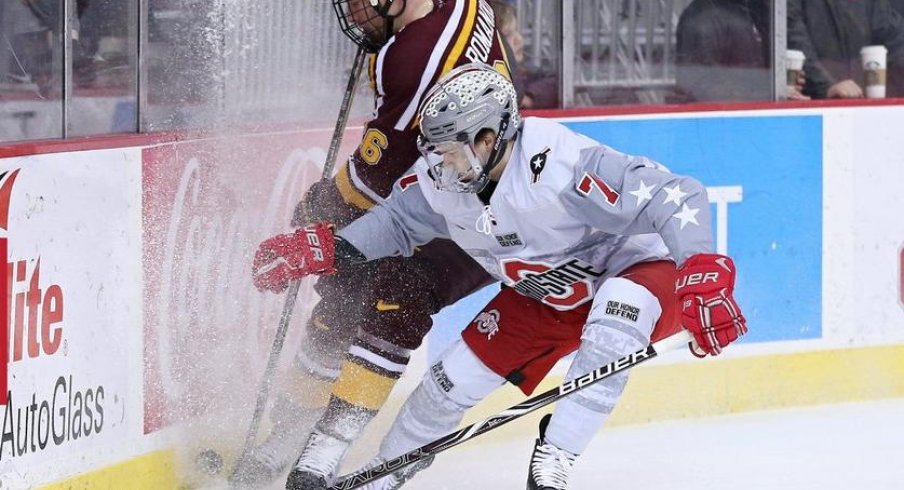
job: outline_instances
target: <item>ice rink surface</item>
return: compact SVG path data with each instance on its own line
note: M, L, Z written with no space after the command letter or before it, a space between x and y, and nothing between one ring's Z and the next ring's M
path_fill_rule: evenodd
M904 399L887 400L769 411L703 419L666 422L609 429L599 434L579 461L569 489L644 490L884 490L904 490ZM440 455L433 466L416 477L403 488L414 490L474 490L521 489L525 487L526 466L534 442L529 439L486 442L480 437Z
M579 461L570 482L569 490L863 490L904 490L904 398L877 401L766 411L710 418L664 422L608 429L599 434ZM441 454L430 468L419 474L403 488L410 490L504 490L525 488L527 465L534 441L528 437L497 442L489 433ZM282 490L285 484L275 483L264 490ZM226 485L213 485L205 488L220 489ZM527 423L521 419L510 424Z
M667 422L611 429L600 433L579 461L570 484L571 489L717 490L801 490L904 489L904 399L761 412L688 421ZM527 463L532 447L532 441L518 441L504 444L473 444L450 450L428 470L411 481L409 489L524 489Z

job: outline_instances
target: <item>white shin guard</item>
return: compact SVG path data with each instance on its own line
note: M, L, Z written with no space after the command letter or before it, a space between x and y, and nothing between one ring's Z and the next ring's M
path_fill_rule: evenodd
M595 297L594 303L583 331L581 345L567 373L567 379L572 380L639 349L647 345L654 326L661 314L661 308L657 298L645 288L624 278L611 278L604 283ZM582 453L614 408L627 383L628 373L624 372L600 381L559 401L546 432L546 441L557 447L576 454Z
M473 406L504 383L505 379L494 373L479 360L463 341L459 340L445 351L440 360L430 368L416 389L403 405L390 430L381 443L379 456L386 459L394 458L428 443L454 430L459 424L465 411Z

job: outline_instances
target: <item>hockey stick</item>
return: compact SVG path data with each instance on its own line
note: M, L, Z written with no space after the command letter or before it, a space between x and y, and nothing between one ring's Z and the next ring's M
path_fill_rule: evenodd
M367 57L367 52L362 48L358 48L341 106L339 114L323 169L323 179L331 178L337 157L343 134L347 124L351 106L356 88Z
M552 389L535 396L521 403L488 418L440 438L426 445L377 466L346 476L327 490L348 490L355 489L407 466L463 443L479 435L494 429L585 388L601 380L634 367L657 356L661 353L688 343L693 339L687 331L682 331L650 345L644 348Z
M254 444L269 394L271 379L285 341L290 320L293 312L301 282L297 280L291 282L288 288L284 305L277 330L258 392L254 413L243 445L241 453L233 470L232 478L238 473L240 464L246 457ZM328 179L332 176L342 139L347 123L357 84L364 66L367 54L363 48L359 48L356 54L340 109L323 169L322 179Z

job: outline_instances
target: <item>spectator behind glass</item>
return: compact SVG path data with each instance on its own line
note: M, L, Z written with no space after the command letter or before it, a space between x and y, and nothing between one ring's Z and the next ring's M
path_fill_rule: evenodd
M15 32L4 32L3 47L10 50L7 60L8 66L0 67L9 81L21 83L35 83L41 96L46 98L52 92L60 90L60 67L53 66L54 61L53 54L58 45L57 35L61 25L61 3L57 0L4 0L11 19L5 21L7 26L15 26ZM76 16L70 24L74 50L78 48L79 32L79 20L90 0L76 0Z
M518 28L516 0L488 0L494 11L496 27L501 34L512 73L513 82L519 97L519 104L522 109L536 109L555 108L559 107L559 89L558 78L556 74L539 69L530 69L525 62L524 39Z
M760 101L771 100L773 81L771 71L771 17L770 0L695 0L681 13L677 27L676 72L678 91L678 102L711 101ZM792 99L805 99L798 90L792 90L788 97Z
M788 0L788 48L802 50L806 54L805 70L807 81L803 92L815 98L860 98L864 96L860 48L871 45L883 45L888 49L887 92L889 97L904 96L904 19L887 0Z
M519 76L524 58L524 39L518 29L516 11L515 0L487 0L494 12L496 30L502 35L502 43L509 66L512 72L513 81L520 100L523 93L523 81Z

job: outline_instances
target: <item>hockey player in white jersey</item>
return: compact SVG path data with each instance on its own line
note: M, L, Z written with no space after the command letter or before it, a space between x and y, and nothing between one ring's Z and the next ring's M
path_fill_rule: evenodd
M649 159L623 154L554 122L538 118L521 119L512 83L486 65L471 64L449 72L428 92L420 109L422 159L397 182L391 198L336 233L325 224L314 224L291 234L275 236L261 244L254 261L255 282L288 281L312 274L341 273L343 263L411 254L415 247L437 237L451 238L505 286L464 331L461 339L445 352L406 401L379 450L379 459L391 459L453 431L466 411L508 380L529 395L558 359L578 350L566 376L572 379L685 328L694 335L696 355L715 355L747 331L745 321L733 298L735 268L731 258L713 253L709 206L704 186L692 178L673 174ZM565 489L573 464L612 411L627 382L627 373L608 378L560 401L553 415L545 417L529 464L527 489ZM368 488L392 489L399 487L424 464L379 479Z

